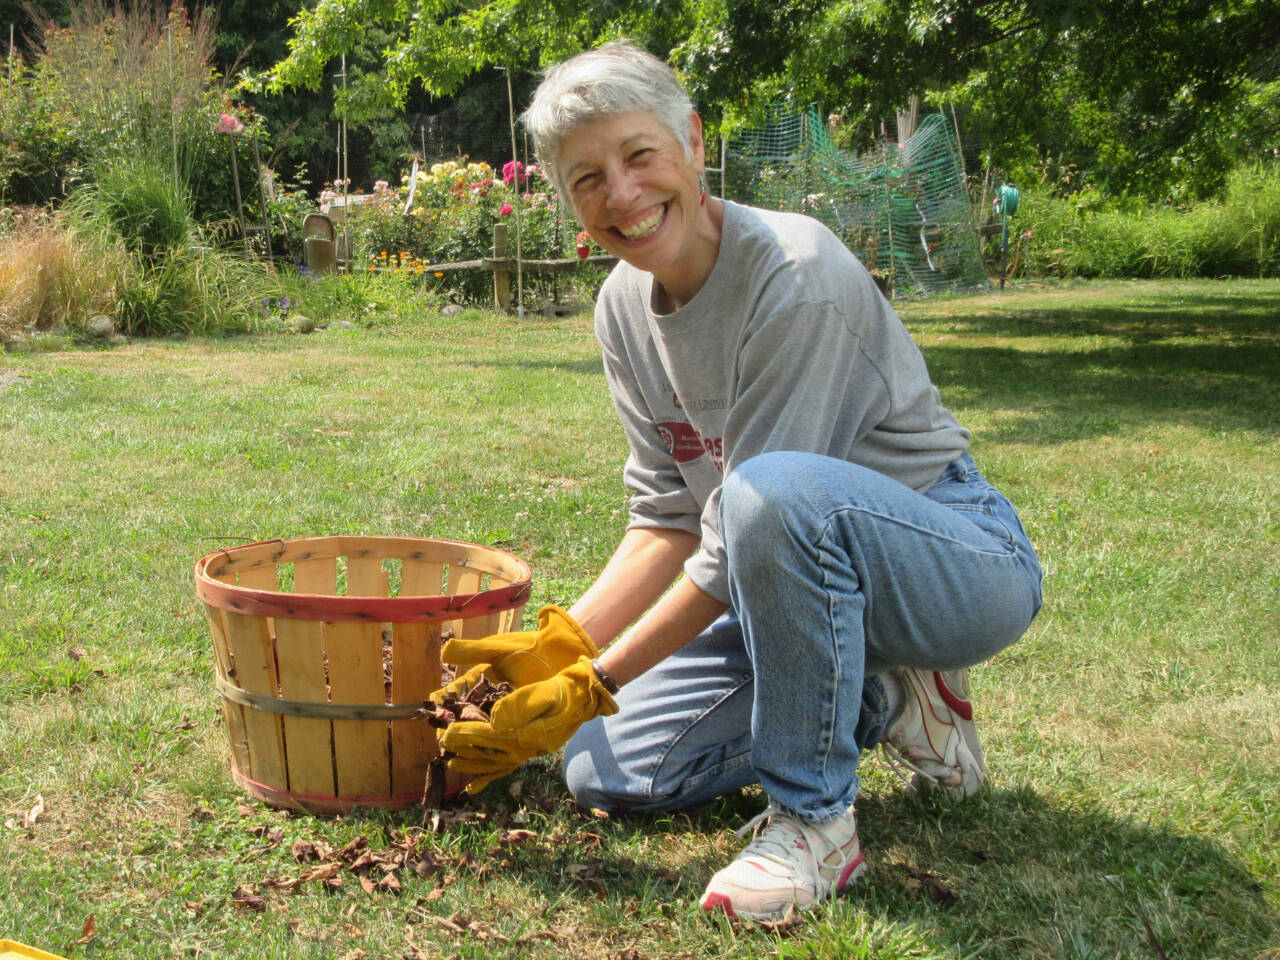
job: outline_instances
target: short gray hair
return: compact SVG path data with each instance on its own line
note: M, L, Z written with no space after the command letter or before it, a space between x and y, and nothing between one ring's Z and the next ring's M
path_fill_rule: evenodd
M634 110L648 110L671 132L683 148L686 159L693 157L690 118L694 106L671 66L630 41L620 40L576 55L548 70L522 118L532 138L538 158L567 202L570 196L558 170L559 145L565 136L582 124Z

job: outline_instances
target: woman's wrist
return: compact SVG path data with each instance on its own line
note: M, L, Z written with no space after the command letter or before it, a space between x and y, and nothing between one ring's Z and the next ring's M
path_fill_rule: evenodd
M601 665L599 659L592 659L590 663L597 678L606 691L612 695L618 694L619 690L619 686L610 676Z

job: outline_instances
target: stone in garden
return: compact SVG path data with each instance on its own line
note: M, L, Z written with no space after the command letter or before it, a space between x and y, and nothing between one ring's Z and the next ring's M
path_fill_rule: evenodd
M87 332L96 339L108 339L115 331L115 325L111 318L100 314L94 316L87 322L86 327Z
M338 329L346 330L355 329L355 324L345 320L343 320L338 323Z
M314 332L316 328L316 324L314 320L304 315L297 315L293 324L295 329L298 333L307 334Z
M443 307L440 312L444 316L453 316L462 313L464 309L463 307L457 304L450 303Z

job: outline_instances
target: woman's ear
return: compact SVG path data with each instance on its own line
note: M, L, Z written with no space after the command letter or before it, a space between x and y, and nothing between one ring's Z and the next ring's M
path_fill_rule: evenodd
M705 148L702 123L700 117L694 109L690 114L690 161L700 174L705 166Z

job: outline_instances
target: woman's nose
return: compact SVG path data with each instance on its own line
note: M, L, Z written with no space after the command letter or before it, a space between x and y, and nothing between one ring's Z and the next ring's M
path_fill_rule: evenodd
M624 210L630 207L639 196L641 189L633 176L626 169L610 173L607 177L607 195L606 202L610 209L617 210Z

